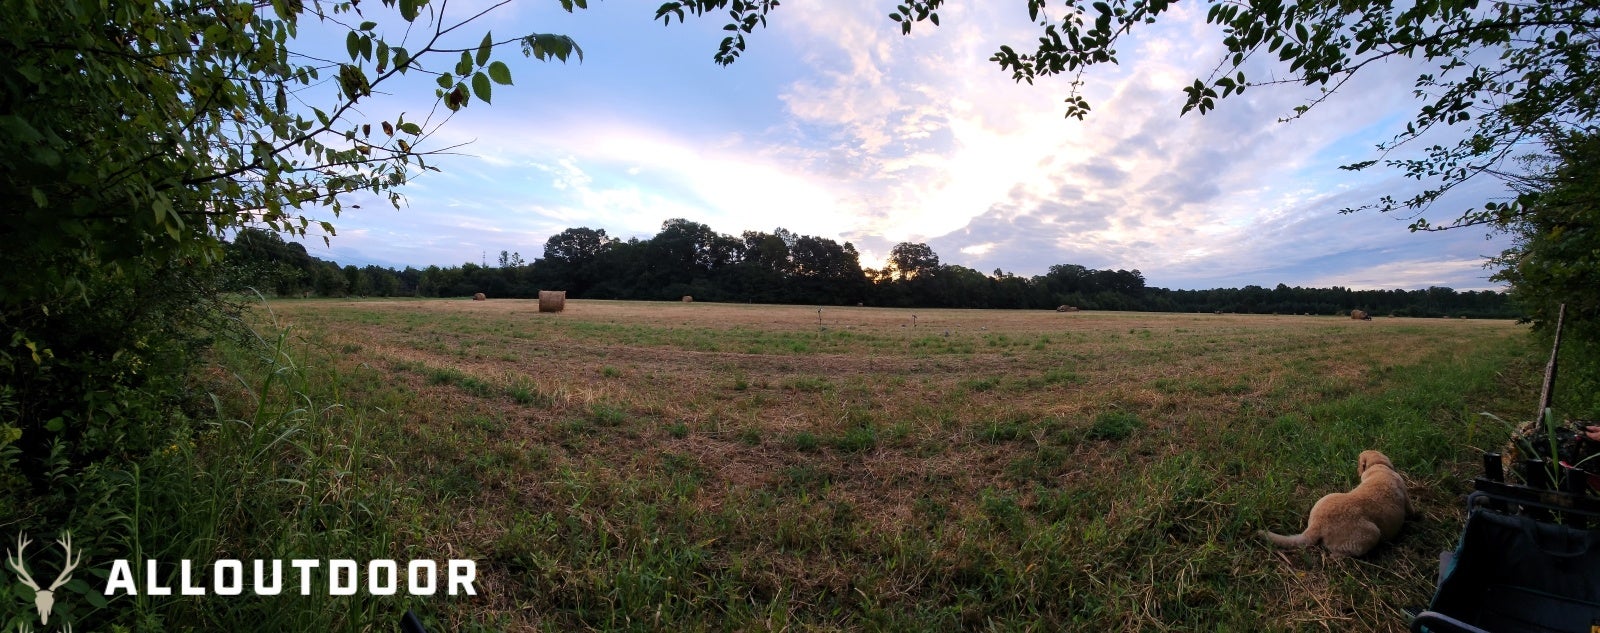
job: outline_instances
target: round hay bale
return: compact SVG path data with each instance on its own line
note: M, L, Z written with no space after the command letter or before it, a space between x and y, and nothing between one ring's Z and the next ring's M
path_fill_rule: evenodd
M558 313L564 310L565 299L566 291L551 291L541 290L539 293L539 312L544 313L549 312L554 313Z
M1351 320L1369 320L1370 316L1366 312L1362 310L1357 309L1351 311L1350 316Z
M692 296L688 295L684 295L681 300L685 303L692 303L694 300Z
M473 299L475 301L485 301L487 298L484 293L479 292L474 294Z

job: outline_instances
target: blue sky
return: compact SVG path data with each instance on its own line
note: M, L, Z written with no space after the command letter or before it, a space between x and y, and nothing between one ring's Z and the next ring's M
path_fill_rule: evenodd
M1472 228L1426 235L1408 232L1407 220L1371 212L1340 216L1337 209L1415 190L1393 170L1341 171L1337 165L1376 157L1373 147L1403 128L1416 106L1410 91L1418 66L1400 62L1374 66L1299 121L1276 122L1316 92L1292 87L1255 87L1204 116L1179 116L1183 86L1208 73L1220 56L1219 35L1203 19L1204 6L1183 7L1120 44L1121 65L1093 69L1084 90L1094 109L1085 121L1063 119L1066 78L1019 85L986 58L1001 44L1026 45L1037 37L1022 3L953 2L941 14L941 28L923 24L907 38L885 16L892 4L834 0L784 3L734 66L719 67L710 60L722 36L720 15L665 27L652 19L655 3L599 1L567 15L554 0L537 0L502 6L460 43L473 46L487 28L498 38L540 31L570 35L586 53L582 63L539 63L507 47L498 56L512 65L515 86L496 86L493 106L475 102L434 133L431 147L471 143L401 190L407 201L399 212L371 200L337 218L338 236L306 242L312 254L344 264L457 265L515 250L532 261L550 235L573 226L600 228L617 237L649 237L669 218L686 217L728 234L780 228L854 243L873 267L900 241L928 242L946 263L1033 276L1058 263L1141 270L1150 285L1174 288L1289 285L1367 288L1492 288L1482 257L1499 253L1509 241ZM426 76L363 107L373 117L406 111L413 120L433 106L432 78ZM1475 182L1428 213L1436 222L1500 192L1496 182ZM455 1L446 8L461 17L487 3ZM453 61L442 55L431 65L445 70Z

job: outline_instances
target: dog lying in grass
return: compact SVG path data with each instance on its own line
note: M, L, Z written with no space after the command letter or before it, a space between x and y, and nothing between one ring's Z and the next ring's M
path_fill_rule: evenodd
M1404 480L1384 453L1369 449L1360 454L1357 470L1362 483L1349 492L1328 494L1316 502L1311 510L1306 529L1299 535L1285 536L1262 530L1260 534L1280 547L1297 548L1321 545L1336 556L1362 556L1384 540L1393 538L1400 530L1406 518L1415 514L1408 497Z

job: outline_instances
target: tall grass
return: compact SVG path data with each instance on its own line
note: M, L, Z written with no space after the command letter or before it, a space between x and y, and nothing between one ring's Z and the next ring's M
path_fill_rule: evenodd
M158 560L162 586L179 587L179 561L193 561L196 584L207 588L207 596L119 596L103 611L113 628L153 630L363 631L392 629L407 607L426 613L427 607L409 596L369 596L364 585L366 560L430 558L404 546L399 521L420 511L394 476L395 464L376 450L369 412L341 403L342 376L316 361L321 353L317 341L269 319L217 347L210 415L188 441L179 442L129 471L123 496L127 533L122 547L144 585L143 560ZM363 582L355 596L329 596L327 563L313 571L312 595L302 595L291 559L355 559ZM245 559L246 590L243 596L211 596L211 564L218 559ZM250 563L252 559L284 560L283 592L276 596L253 596Z

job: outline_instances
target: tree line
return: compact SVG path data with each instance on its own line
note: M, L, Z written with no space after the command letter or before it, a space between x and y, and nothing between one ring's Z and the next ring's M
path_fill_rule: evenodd
M496 260L447 267L403 268L342 266L310 256L302 246L263 229L245 229L226 248L225 289L251 288L290 297L399 296L462 297L481 292L492 298L535 298L540 290L565 290L572 299L676 300L689 295L700 301L824 305L949 308L1053 309L1063 305L1092 310L1309 314L1341 314L1357 308L1378 315L1426 317L1516 318L1521 314L1504 293L1435 287L1419 290L1362 290L1289 286L1173 290L1148 286L1140 270L1099 270L1073 264L1055 264L1043 275L1024 277L997 269L988 274L942 261L926 243L902 243L893 248L883 268L863 267L854 244L777 229L771 232L747 231L738 236L717 233L707 225L683 219L670 219L653 238L618 240L602 229L570 228L547 239L540 257L527 262L519 252L501 251Z

